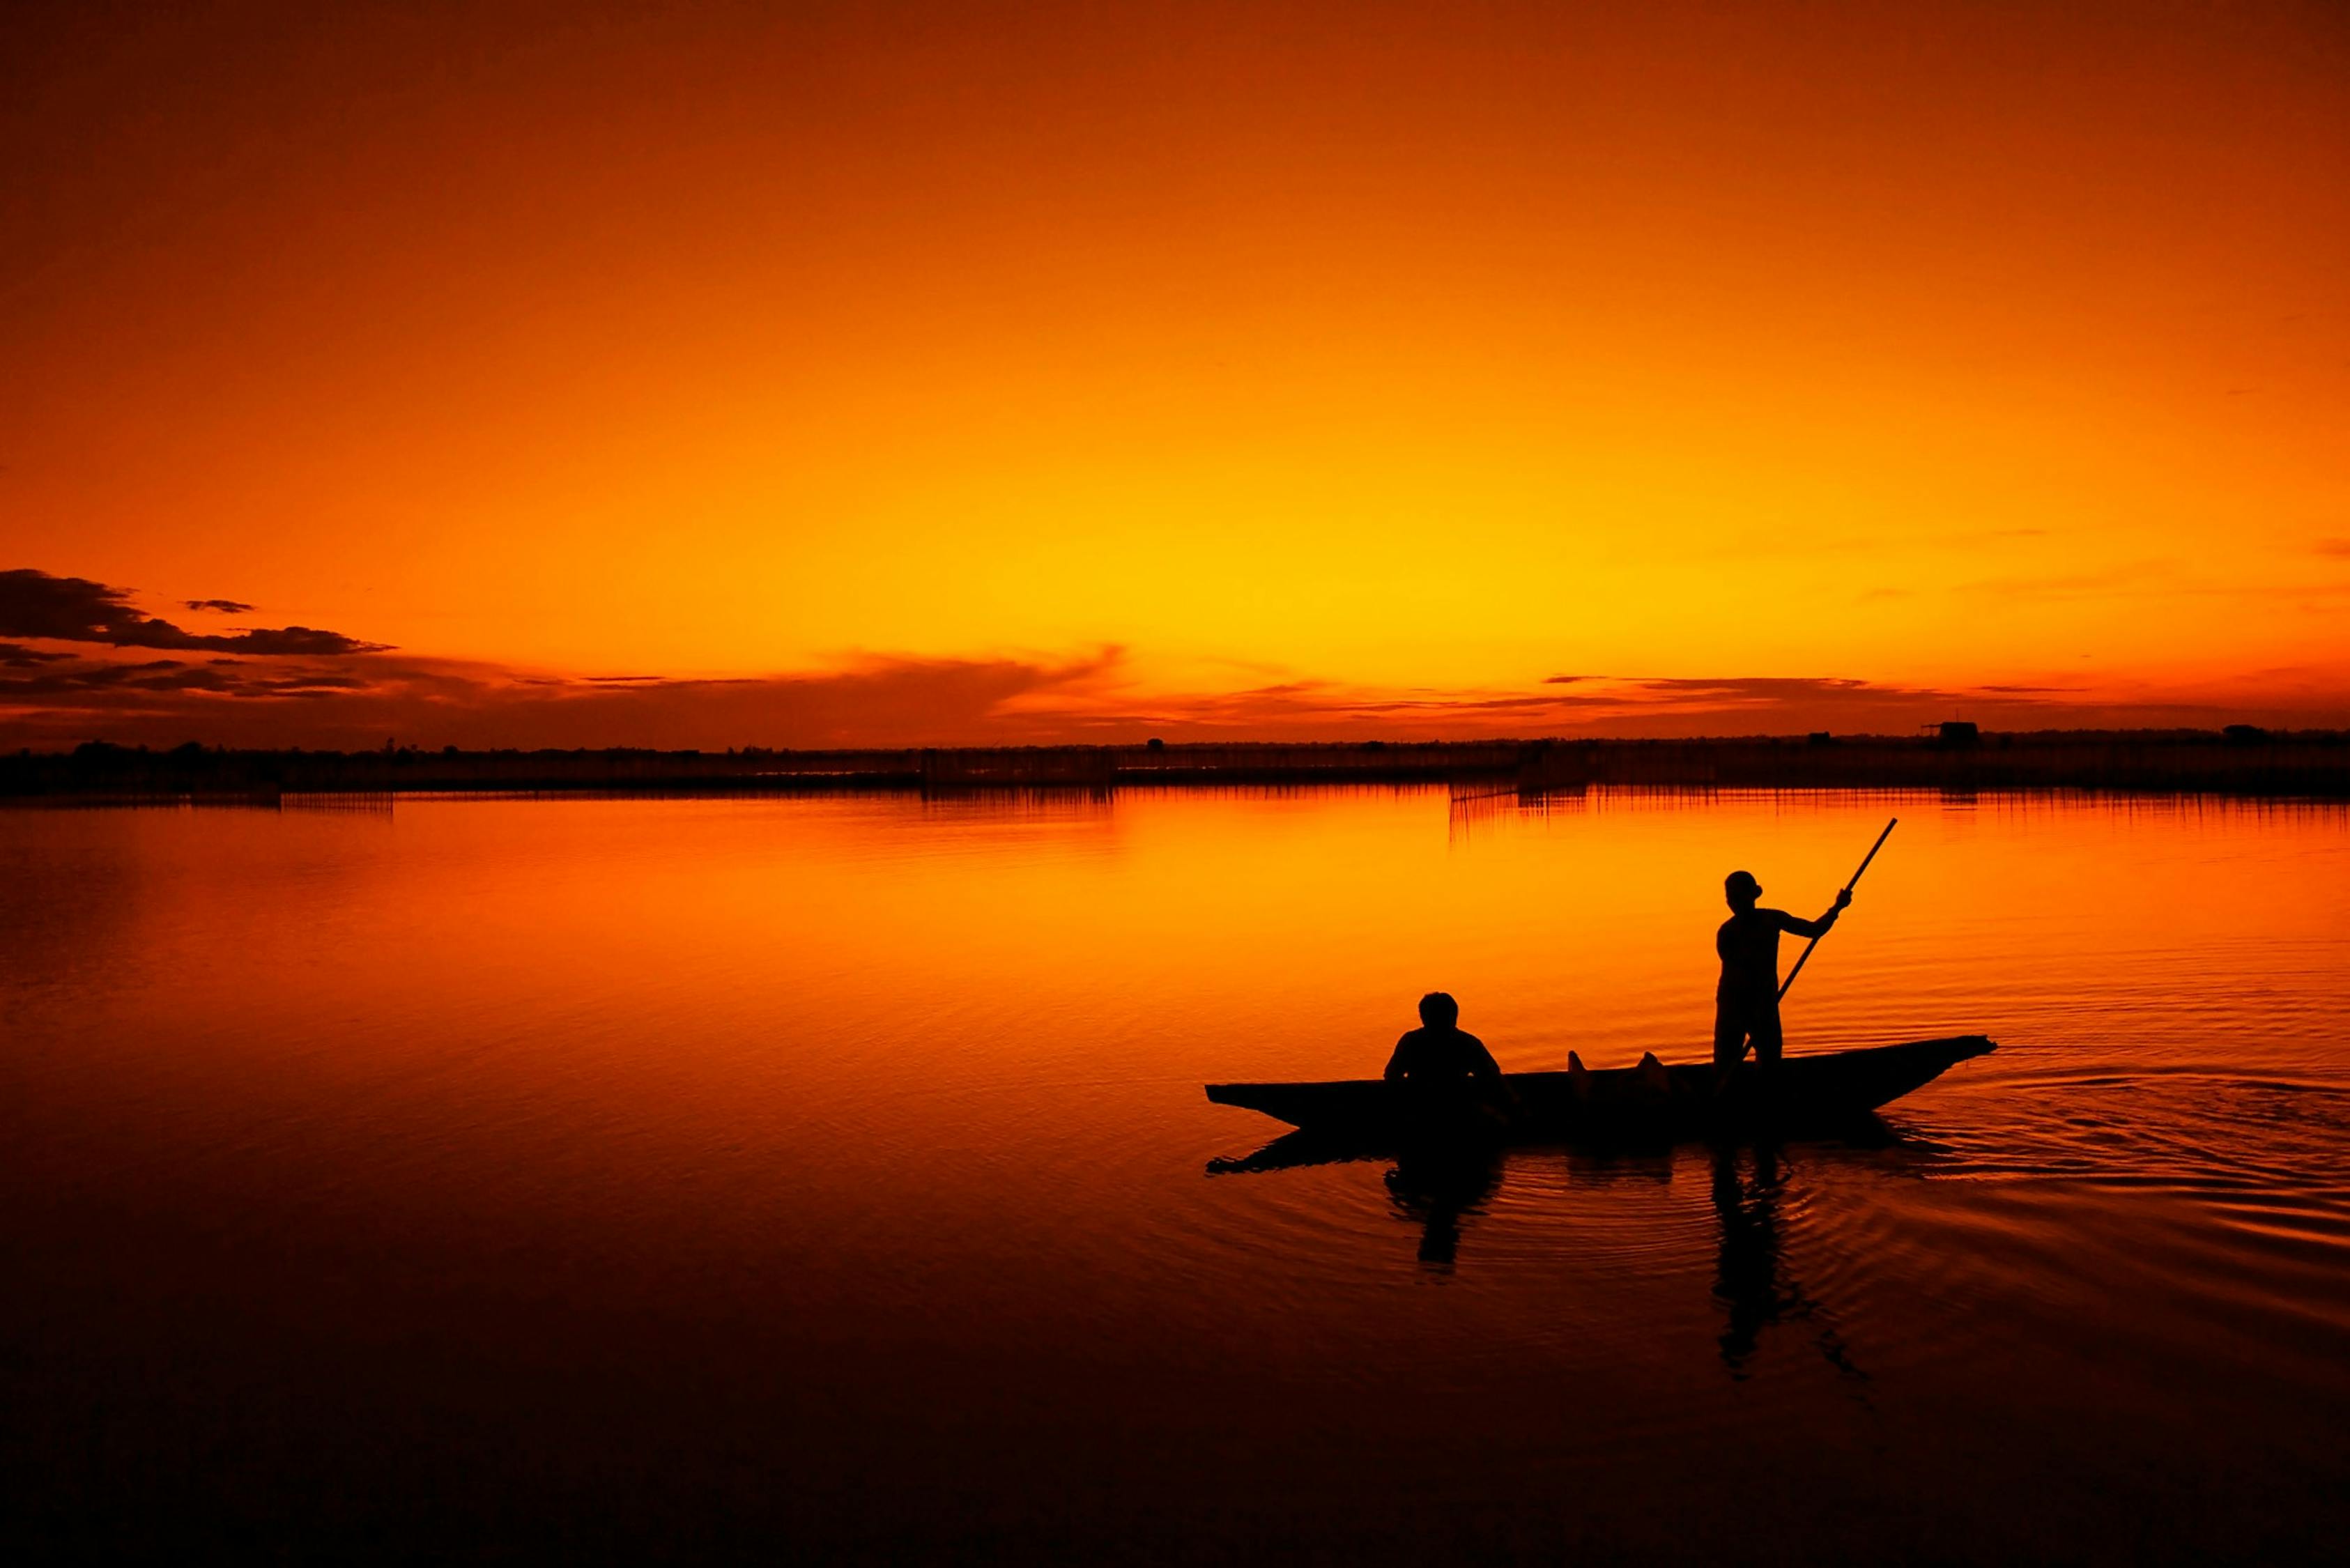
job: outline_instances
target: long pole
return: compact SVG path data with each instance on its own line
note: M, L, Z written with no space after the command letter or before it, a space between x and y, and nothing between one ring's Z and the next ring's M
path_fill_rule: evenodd
M1898 821L1897 817L1891 819L1843 890L1848 896ZM1780 987L1776 996L1782 1001L1823 937L1813 937Z

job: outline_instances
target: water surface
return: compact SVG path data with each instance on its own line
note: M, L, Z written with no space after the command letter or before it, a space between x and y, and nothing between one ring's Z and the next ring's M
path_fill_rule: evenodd
M18 1538L87 1552L685 1557L714 1553L1373 1561L1457 1556L1761 1562L2294 1560L2333 1555L2350 1491L2350 819L2333 808L2020 798L1592 794L1543 804L1385 790L979 800L435 801L338 809L0 812L0 1461ZM1978 1031L2002 1044L1891 1109L1878 1136L1776 1147L1524 1151L1449 1182L1375 1161L1210 1176L1282 1129L1201 1098L1204 1081L1374 1074L1423 990L1447 988L1508 1069L1703 1054L1722 874L1751 867L1772 902L1815 914L1893 812L1904 821L1788 1003L1791 1053Z

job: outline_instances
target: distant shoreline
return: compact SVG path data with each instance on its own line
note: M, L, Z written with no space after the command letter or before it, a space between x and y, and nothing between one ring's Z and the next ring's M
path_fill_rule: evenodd
M482 793L777 794L844 791L959 793L996 789L1482 782L1535 795L1607 785L1740 789L1934 789L1962 792L2072 788L2124 792L2292 797L2350 797L2350 732L2261 730L1986 732L1954 724L1929 736L1808 736L1670 740L1550 740L1429 742L1222 742L891 750L563 751L390 749L357 753L208 749L192 744L162 752L94 743L68 752L0 755L0 800L178 800L263 803L287 795Z

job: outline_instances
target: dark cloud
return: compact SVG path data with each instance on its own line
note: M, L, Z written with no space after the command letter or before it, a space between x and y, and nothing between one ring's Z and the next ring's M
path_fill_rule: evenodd
M249 604L224 598L193 599L182 601L185 608L195 611L206 611L228 614L249 614L255 607Z
M174 659L131 663L81 663L22 678L0 679L0 701L121 691L198 691L241 695L250 689L232 676L211 667L192 667Z
M67 654L36 650L15 643L0 642L0 668L30 668L71 658Z
M1890 691L1864 680L1846 678L1781 677L1728 677L1724 678L1638 678L1627 683L1639 692L1658 701L1715 703L1775 703L1796 700L1838 699L1862 693L1879 694Z
M519 748L626 745L723 748L733 744L807 747L1019 742L1092 733L1093 710L1117 680L1123 655L1115 648L1074 659L860 658L837 670L763 678L696 680L628 678L617 681L535 675L489 666L379 655L332 663L273 657L219 661L75 659L0 680L0 736L9 744L69 744L90 739L170 744L192 735L233 746L379 747L388 734L422 744Z
M2101 701L2069 688L1903 686L1845 677L1575 677L1535 691L1372 691L1299 680L1232 693L1163 700L1138 711L1087 718L1105 736L1130 734L1139 722L1171 739L1285 739L1537 737L1668 737L1783 735L1825 729L1846 734L1908 734L1943 719L1970 718L1996 730L2209 726L2236 720L2331 727L2350 715L2350 675L2336 675L2251 701L2219 701L2163 693Z
M1371 688L1293 678L1235 691L1142 695L1120 649L1107 649L1070 659L860 657L831 670L754 678L569 677L385 654L338 659L254 656L232 659L41 656L0 669L0 745L68 745L93 739L171 745L191 738L234 746L380 747L387 735L426 747L838 747L1130 742L1153 733L1179 740L1324 740L1787 734L1825 729L1846 734L1909 733L1935 721L1967 717L1993 729L2205 726L2231 722L2331 727L2350 718L2350 671L2276 671L2244 687L2258 701L2163 695L2102 701L2067 688L1902 686L1844 677L1581 677L1516 690Z
M270 656L329 657L384 650L386 645L364 642L338 633L297 626L224 634L194 634L139 610L128 604L129 591L88 580L21 568L0 572L0 636L169 650L206 650ZM216 600L196 602L224 608L234 601Z

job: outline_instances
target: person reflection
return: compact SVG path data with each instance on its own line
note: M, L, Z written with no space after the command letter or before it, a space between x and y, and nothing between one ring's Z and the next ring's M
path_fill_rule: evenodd
M1418 1257L1422 1264L1448 1272L1455 1262L1464 1217L1474 1212L1498 1183L1499 1150L1492 1147L1435 1144L1401 1155L1384 1180L1398 1209L1423 1225Z
M1780 1250L1777 1210L1779 1180L1776 1152L1764 1144L1754 1151L1754 1177L1751 1190L1741 1179L1736 1151L1724 1146L1713 1151L1712 1201L1721 1226L1714 1296L1726 1308L1727 1323L1718 1342L1721 1357L1732 1377L1742 1380L1762 1329L1779 1320L1783 1301L1779 1279Z
M1867 1376L1852 1363L1835 1326L1785 1272L1780 1220L1783 1184L1779 1149L1769 1142L1758 1142L1753 1147L1752 1181L1742 1179L1736 1147L1718 1145L1713 1152L1711 1198L1721 1228L1713 1296L1724 1308L1727 1321L1718 1341L1721 1360L1733 1379L1744 1381L1763 1330L1793 1316L1813 1324L1816 1349L1841 1375L1864 1384Z

